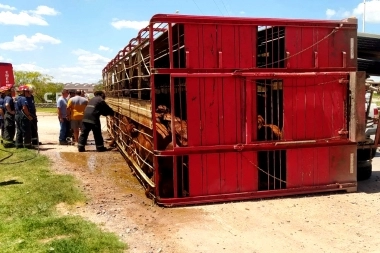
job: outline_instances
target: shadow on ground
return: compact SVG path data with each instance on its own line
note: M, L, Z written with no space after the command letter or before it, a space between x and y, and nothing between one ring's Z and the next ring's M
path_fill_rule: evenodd
M10 180L8 181L0 182L0 187L3 186L13 185L18 184L23 184L23 183L16 180Z

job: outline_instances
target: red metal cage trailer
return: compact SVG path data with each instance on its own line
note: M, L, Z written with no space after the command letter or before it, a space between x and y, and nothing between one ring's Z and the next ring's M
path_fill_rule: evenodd
M108 130L115 139L119 148L146 189L146 193L154 198L157 203L165 206L248 199L340 190L349 192L357 190L357 143L365 140L365 84L365 72L357 72L357 20L312 20L171 15L159 14L151 18L149 26L143 29L103 69L104 86L107 93L107 101L116 113L116 117L107 119Z

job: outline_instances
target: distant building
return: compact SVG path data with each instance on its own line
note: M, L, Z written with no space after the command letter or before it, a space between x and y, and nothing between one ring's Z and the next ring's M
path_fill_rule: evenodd
M87 93L93 93L94 89L94 86L97 84L95 83L65 83L64 85L64 89L71 90L83 90Z

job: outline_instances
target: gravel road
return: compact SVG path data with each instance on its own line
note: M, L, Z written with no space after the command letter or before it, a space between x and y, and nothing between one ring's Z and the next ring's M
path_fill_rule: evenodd
M373 176L368 180L360 182L356 193L332 193L220 204L175 208L164 208L153 205L151 201L145 197L141 186L131 174L130 170L118 152L95 153L93 146L85 147L91 151L79 154L74 146L56 146L59 128L56 116L49 114L40 114L39 119L40 140L45 144L41 146L41 153L51 158L53 162L53 170L58 173L71 174L77 178L81 189L90 199L87 203L69 207L62 204L57 207L64 215L71 214L80 215L98 224L105 230L115 232L121 240L129 244L129 252L243 252L380 252L380 153L373 160Z

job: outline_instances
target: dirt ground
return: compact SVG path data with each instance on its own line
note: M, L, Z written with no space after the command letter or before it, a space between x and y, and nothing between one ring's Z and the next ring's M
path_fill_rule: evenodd
M380 252L380 154L374 160L374 171L371 179L359 182L358 193L332 193L240 202L176 208L164 208L154 205L151 200L146 198L142 187L134 176L121 155L116 151L101 153L94 152L95 148L91 133L86 153L78 153L74 146L57 146L59 126L56 116L49 114L40 114L38 123L41 143L41 154L47 155L52 161L54 172L74 175L79 181L81 190L89 197L89 202L71 207L59 205L58 209L64 214L72 214L79 215L96 223L105 230L115 233L130 246L128 252L231 252L235 253L240 252ZM107 130L103 120L103 131Z

